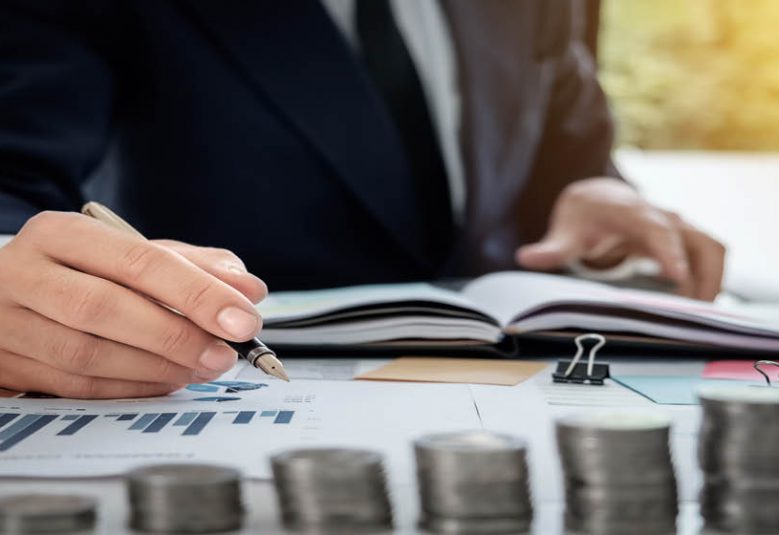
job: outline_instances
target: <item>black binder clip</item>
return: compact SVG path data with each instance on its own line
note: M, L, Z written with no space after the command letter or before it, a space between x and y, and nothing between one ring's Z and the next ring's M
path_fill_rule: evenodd
M766 382L766 386L771 387L771 381L767 373L762 370L760 366L765 365L770 365L779 367L779 363L771 360L760 360L753 363L753 368L758 372L764 377Z
M572 383L581 384L588 383L592 385L603 385L605 379L610 377L609 367L608 363L596 363L595 358L598 350L604 346L606 342L605 337L599 334L590 333L579 336L575 338L575 343L577 347L577 351L572 360L565 360L558 362L556 370L552 375L554 383ZM590 349L587 362L580 362L584 349L583 342L586 340L592 340L596 341L595 345Z

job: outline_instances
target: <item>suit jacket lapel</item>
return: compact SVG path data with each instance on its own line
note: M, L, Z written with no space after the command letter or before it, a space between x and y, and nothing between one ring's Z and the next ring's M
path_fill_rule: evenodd
M192 0L182 3L228 52L255 85L324 157L338 175L398 243L423 265L429 265L423 246L419 201L403 149L389 117L354 55L318 0L225 2L209 0Z

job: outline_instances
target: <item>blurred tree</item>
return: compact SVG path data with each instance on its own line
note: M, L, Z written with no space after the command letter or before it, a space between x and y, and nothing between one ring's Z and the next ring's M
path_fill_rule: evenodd
M619 126L619 142L624 145L650 149L766 150L779 150L779 31L775 28L779 22L779 0L604 0L599 48L601 80L612 101Z

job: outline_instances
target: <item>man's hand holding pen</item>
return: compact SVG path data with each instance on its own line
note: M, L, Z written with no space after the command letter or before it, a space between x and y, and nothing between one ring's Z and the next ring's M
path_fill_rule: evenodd
M250 339L259 333L263 322L253 305L263 299L267 292L264 282L247 272L241 260L229 251L198 247L171 241L148 241L77 213L45 212L31 219L10 244L0 249L0 386L78 398L111 398L161 395L175 390L188 383L212 381L233 366L238 354L221 339L238 342Z

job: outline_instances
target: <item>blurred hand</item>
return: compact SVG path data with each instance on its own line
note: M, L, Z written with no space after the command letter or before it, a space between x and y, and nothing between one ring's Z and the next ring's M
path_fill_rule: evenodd
M659 263L663 276L677 283L678 294L704 300L713 300L720 291L724 269L725 247L713 238L693 227L676 214L652 206L629 185L619 180L610 178L593 178L572 183L559 195L552 213L548 232L541 241L521 247L516 254L517 262L524 268L536 270L559 270L579 260L591 268L604 269L615 266L631 255L650 257Z
M170 241L147 241L74 213L45 212L29 220L16 237L0 251L0 387L20 391L35 391L76 398L110 398L152 396L166 394L188 383L211 381L233 366L238 355L218 337L239 342L251 338L261 329L261 319L251 303L260 301L268 292L263 282L246 271L242 262L229 251L197 247ZM144 295L181 312L177 315Z

